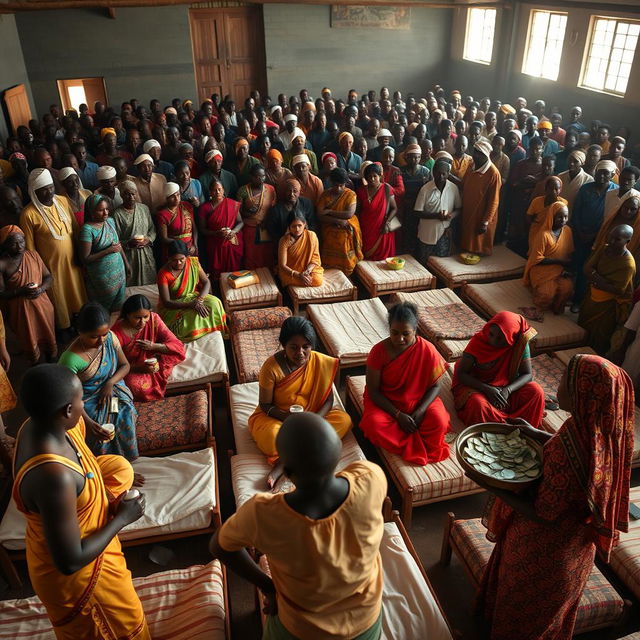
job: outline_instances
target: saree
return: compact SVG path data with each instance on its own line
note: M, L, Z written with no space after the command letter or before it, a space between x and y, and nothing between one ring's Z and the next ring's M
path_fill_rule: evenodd
M120 309L124 301L126 282L126 275L124 263L121 254L118 252L105 255L97 261L85 265L85 282L88 295L90 300L98 302L109 311L115 311ZM91 224L83 225L80 235L80 242L91 243L91 254L100 252L119 242L118 235L113 220L109 218L98 229Z
M292 244L288 244L290 238L289 234L285 234L280 240L279 245L279 254L286 251L286 266L295 271L300 272L304 271L311 262L315 265L311 273L312 281L309 286L315 287L322 286L324 270L321 264L318 239L316 234L312 231L305 229L299 238ZM291 276L282 269L278 269L278 274L283 286L304 286L300 280Z
M300 405L308 412L318 412L333 392L333 384L339 365L338 359L313 351L306 364L291 373L285 375L274 356L269 357L262 366L259 377L260 388L273 389L273 405L286 412L294 404ZM258 404L248 422L250 432L260 450L266 455L270 464L276 463L278 456L275 442L282 422L266 414ZM333 427L341 439L351 429L352 423L348 413L333 407L324 417Z
M0 414L11 410L15 408L17 403L17 397L10 381L4 368L0 366ZM5 343L6 331L2 314L0 312L0 341Z
M43 351L46 356L54 357L58 354L55 333L55 313L53 305L47 294L43 293L36 298L30 298L20 295L6 300L3 307L7 316L8 323L12 330L17 336L30 362L37 363ZM20 267L5 283L7 291L15 291L31 283L42 284L44 263L38 254L33 251L25 250Z
M618 290L618 294L603 291L591 285L580 309L578 323L589 333L589 344L599 355L605 355L611 347L611 340L616 330L624 325L631 311L633 294L633 283L636 270L635 261L631 253L627 250L623 256L609 256L605 254L606 244L599 251L594 252L585 265L585 269L593 269L604 278Z
M129 373L124 380L136 401L145 402L164 398L168 379L174 367L185 359L185 351L183 343L168 329L158 314L151 312L149 320L140 331L132 336L125 332L121 318L113 325L112 330L120 342L125 355L132 366L145 364L145 359L153 357L158 359L159 370L154 373ZM161 353L154 351L147 351L138 344L137 340L146 340L157 344L161 344L169 349L169 353Z
M147 206L136 202L132 212L121 207L115 210L112 215L115 227L131 269L130 286L142 286L156 283L156 264L154 256L153 244L156 238L156 230ZM148 245L141 247L129 247L128 242L137 236L143 236L151 241Z
M445 435L450 429L450 417L440 397L436 397L427 408L416 432L409 434L401 429L396 418L376 405L365 387L364 398L364 410L360 425L364 434L373 444L399 456L405 461L418 465L438 462L449 457L449 447L445 440ZM400 411L410 415L414 412L427 391L434 386L445 372L445 361L431 343L418 335L415 342L396 358L390 359L383 340L373 347L367 359L367 367L380 371L381 377L380 392Z
M533 245L537 235L542 231L550 229L549 222L553 225L553 216L558 209L560 205L567 206L567 200L561 197L554 201L548 204L545 203L545 196L538 196L532 200L526 212L527 217L529 218L530 224L528 238L528 245L530 250Z
M359 187L356 192L358 203L358 217L362 234L362 251L366 260L382 260L395 255L396 247L395 234L391 232L385 232L386 219L388 207L388 200L393 188L382 183L370 201L367 190L365 186Z
M270 237L266 230L264 222L270 209L276 202L276 192L273 186L263 183L263 187L258 197L253 196L250 185L242 186L237 193L237 197L242 205L242 217L244 224L242 235L244 251L244 267L248 269L254 269L262 267L272 267L275 263L275 239ZM255 207L255 213L250 214L246 213Z
M222 273L240 270L244 246L242 233L238 233L235 237L233 242L219 236L205 236L207 254L211 276L218 279ZM199 208L198 215L201 222L211 231L218 231L224 228L234 229L240 204L241 203L226 197L215 208L211 202L207 202Z
M359 222L356 215L352 215L347 221L348 227L344 228L331 222L321 222L320 229L321 259L324 267L338 269L344 272L347 276L352 273L357 263L363 259L362 246L362 236ZM318 211L321 212L326 209L336 211L345 212L356 203L356 195L351 189L344 189L336 198L334 193L328 189L321 195L318 204Z
M209 314L204 318L200 316L194 308L170 309L165 307L160 300L158 307L158 313L169 329L183 342L191 342L209 333L220 331L227 337L227 316L219 299L209 294L204 297L203 302L209 310ZM175 278L165 266L161 269L158 275L158 284L167 284L171 300L176 300L182 302L189 302L195 300L199 295L198 287L199 281L199 262L197 257L189 257L181 274Z
M504 387L517 378L522 361L530 358L529 342L537 335L537 331L530 327L522 316L508 311L504 311L497 314L486 323L483 329L473 336L463 352L473 357L474 364L469 374L483 383L496 387ZM544 410L544 392L536 382L529 382L509 396L507 409L503 411L491 405L485 395L461 383L458 378L460 360L455 365L452 388L454 402L458 415L466 426L484 422L493 422L504 423L509 418L522 417L535 427L540 428ZM507 344L501 348L496 348L489 343L489 328L492 324L498 326L505 338Z
M140 600L135 591L118 536L114 536L99 557L70 575L63 575L55 566L49 550L41 517L38 513L29 512L22 501L21 485L28 472L41 465L55 463L85 477L83 488L76 500L77 514L80 537L84 539L103 528L111 518L109 511L110 495L113 499L131 488L133 480L133 470L128 462L119 456L94 456L85 443L85 422L81 419L67 434L79 454L77 463L56 454L41 454L28 459L20 469L14 469L13 497L18 508L26 517L26 552L29 575L35 592L44 605L58 640L105 640L109 639L146 640L151 639Z
M483 577L478 605L491 627L490 640L552 640L569 640L572 636L580 599L592 568L596 550L606 563L618 537L618 531L628 531L629 488L634 426L634 401L631 381L621 369L596 356L578 355L571 360L568 370L569 393L574 397L574 413L544 446L543 473L533 502L536 514L549 522L539 523L525 517L497 498L489 505L483 522L488 528L487 537L496 543Z
M621 224L630 224L625 220L621 220L617 217L624 202L628 199L635 197L633 191L629 191L623 197L619 199L619 206L609 217L605 217L604 221L597 235L592 248L593 252L600 251L608 241L609 235L612 229ZM637 215L631 226L633 230L633 234L627 245L627 249L634 257L637 262L640 257L640 215Z
M188 249L191 249L194 245L193 231L194 227L194 219L193 206L187 202L181 201L174 211L167 208L161 209L156 216L157 224L166 226L168 239L172 239L180 240L185 243ZM168 258L168 245L162 242L162 247L161 258L164 264Z
M115 436L110 442L92 442L92 449L96 455L111 454L121 455L130 460L138 458L138 447L135 428L138 413L134 405L131 392L122 379L113 386L112 397L117 399L117 410L112 412L111 402L99 407L100 394L104 385L115 373L118 367L118 352L121 348L118 340L113 333L109 332L97 354L89 363L68 349L61 355L59 363L74 371L82 383L84 408L88 416L99 424L111 423L115 425Z

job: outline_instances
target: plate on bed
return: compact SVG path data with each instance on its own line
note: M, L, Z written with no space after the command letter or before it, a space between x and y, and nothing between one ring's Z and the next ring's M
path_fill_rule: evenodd
M543 446L512 425L495 423L480 423L467 428L459 434L455 446L457 460L465 471L482 475L485 483L495 488L519 491L535 483L542 476L542 466Z

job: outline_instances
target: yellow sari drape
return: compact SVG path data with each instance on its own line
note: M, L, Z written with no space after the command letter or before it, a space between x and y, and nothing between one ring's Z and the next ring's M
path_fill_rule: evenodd
M321 286L323 282L323 276L324 270L321 265L321 260L317 235L312 231L305 229L299 239L294 243L286 248L287 254L286 266L295 271L301 272L305 270L309 264L313 263L317 266L313 269L311 287ZM280 269L279 276L284 286L292 285L297 286L302 286L301 281L292 277ZM280 240L279 249L279 256L284 244L288 242L289 234L285 234Z
M131 574L127 567L118 536L114 537L101 554L93 561L71 575L64 575L55 567L49 550L40 514L28 512L22 501L20 491L22 480L31 469L52 462L62 465L85 477L85 484L77 499L77 515L81 538L85 538L104 527L109 519L109 495L116 496L130 488L133 481L133 471L130 464L123 457L110 455L95 457L85 443L85 422L81 417L79 423L67 432L80 456L81 466L64 457L52 454L37 455L28 460L15 474L13 493L18 509L27 517L26 543L29 574L34 590L45 606L58 640L151 640L141 603L133 586Z
M307 364L285 376L274 355L267 359L263 365L260 374L260 385L266 388L268 381L277 380L273 386L273 405L286 412L294 404L300 405L308 412L318 412L333 392L333 382L339 366L339 360L312 350ZM251 434L260 450L267 455L270 463L276 462L278 456L275 444L276 437L282 422L268 415L258 406L250 417L248 423ZM350 417L341 409L331 409L324 417L334 428L341 439L348 432L352 425Z
M629 222L620 220L618 217L621 205L614 214L605 219L597 235L592 248L594 254L603 249L607 243L609 235L612 229L621 224L629 224ZM640 215L637 215L632 225L633 230L633 234L627 246L628 251L633 255L636 262L640 259Z

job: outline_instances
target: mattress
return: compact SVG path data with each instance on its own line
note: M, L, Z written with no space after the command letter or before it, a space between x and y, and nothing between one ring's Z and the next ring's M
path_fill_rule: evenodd
M229 371L222 334L218 331L204 335L196 341L185 344L185 360L174 367L168 381L169 390L183 387L208 383L216 383L228 379Z
M612 551L610 566L616 574L627 586L633 593L638 600L640 600L640 520L629 519L629 531L626 533L620 533L620 540L618 546ZM630 501L640 508L640 487L632 487L630 494Z
M198 565L183 569L166 571L140 578L134 578L133 583L144 609L151 636L155 640L222 640L226 639L225 622L227 615L225 608L225 577L221 564L217 560L205 565ZM26 599L0 601L0 639L13 640L21 638L32 640L55 640L55 636L43 605L36 596Z
M259 278L259 283L252 285L235 289L230 286L228 278L230 272L222 273L220 279L221 298L225 307L229 312L239 308L254 308L274 305L278 304L280 292L272 275L268 268L262 267L254 270L257 274Z
M521 280L507 280L507 281L484 284L471 284L466 286L462 293L465 299L469 301L489 319L498 312L506 310L520 314L519 307L528 307L532 305L530 292L523 284ZM533 342L537 350L544 351L567 347L578 346L585 343L587 336L586 331L565 315L557 315L547 312L543 322L528 321L531 327L535 328L538 333Z
M379 298L352 301L321 305L310 304L307 310L308 315L329 354L340 359L341 368L365 365L369 353L374 345L389 336L389 328L387 318L387 309Z
M208 528L211 523L212 511L216 506L216 470L213 450L209 448L198 451L180 453L165 457L140 457L132 463L134 470L144 475L146 480L141 492L145 494L146 500L145 514L138 520L122 529L119 536L123 541ZM26 521L12 498L0 524L0 543L5 549L14 551L25 550L25 534Z
M335 269L328 269L324 271L323 285L316 287L310 287L288 286L291 297L301 303L309 301L336 298L343 298L349 296L354 292L355 288L353 284L342 271Z
M379 295L406 290L431 289L435 283L435 278L423 265L410 255L400 255L405 261L404 269L398 270L392 270L387 268L385 261L359 261L354 270L369 293L373 295L375 289Z

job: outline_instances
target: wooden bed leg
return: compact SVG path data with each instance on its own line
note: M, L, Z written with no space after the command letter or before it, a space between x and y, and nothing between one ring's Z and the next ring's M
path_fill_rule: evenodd
M409 530L411 526L413 503L413 493L411 489L407 489L403 494L402 499L401 514L401 518L406 529Z
M440 562L443 566L447 566L450 564L452 552L451 539L450 540L452 526L455 519L455 516L453 512L448 512L445 517L445 521L441 551Z
M392 503L388 496L384 499L382 510L384 522L390 522L393 520Z
M23 584L9 555L4 548L0 546L0 567L7 578L8 581L11 588L21 588Z

